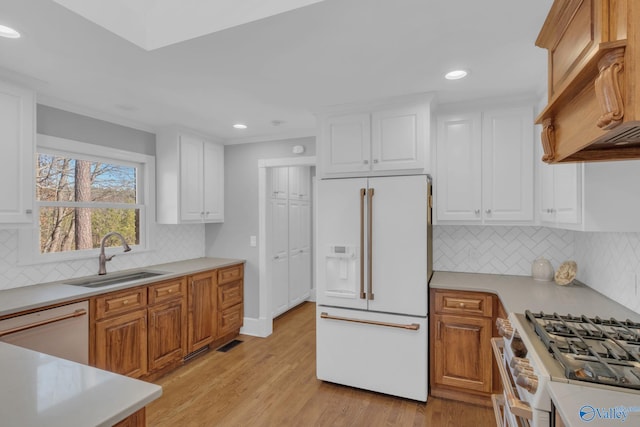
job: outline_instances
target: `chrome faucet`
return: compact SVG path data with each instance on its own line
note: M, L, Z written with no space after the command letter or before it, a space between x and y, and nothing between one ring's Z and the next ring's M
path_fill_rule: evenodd
M121 234L117 232L109 232L102 238L100 246L99 265L99 275L106 275L106 262L111 260L115 255L115 254L107 257L105 254L105 250L104 246L107 239L112 236L118 236L121 242L125 253L131 251L131 249Z

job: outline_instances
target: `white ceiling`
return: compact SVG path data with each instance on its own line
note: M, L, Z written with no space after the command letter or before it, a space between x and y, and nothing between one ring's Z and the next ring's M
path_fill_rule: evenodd
M0 24L12 26L23 34L19 40L0 39L0 76L36 87L39 102L148 130L175 124L225 139L229 143L256 141L314 134L315 121L312 111L324 106L363 101L420 92L435 92L439 103L446 103L519 94L542 94L546 77L546 52L533 44L553 0L326 0L258 20L253 13L236 11L225 22L232 24L253 21L218 31L216 26L149 42L138 44L163 47L148 51L50 0L0 0ZM445 81L442 76L445 71L459 67L471 70L470 77L460 81ZM238 132L230 126L238 121L246 123L250 128ZM176 44L170 41L191 38ZM273 120L284 122L274 127ZM217 31L199 36L204 31Z

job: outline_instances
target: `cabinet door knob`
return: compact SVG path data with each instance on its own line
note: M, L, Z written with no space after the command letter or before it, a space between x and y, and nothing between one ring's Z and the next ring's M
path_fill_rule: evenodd
M474 209L474 214L477 215L481 214L480 213L480 209L476 209L475 211Z
M379 163L378 162L378 159L374 159L373 162L375 164Z
M369 161L367 160L363 160L363 164L368 165L369 163Z
M486 210L485 211L486 214L491 214L492 210L491 212L491 209L488 209Z

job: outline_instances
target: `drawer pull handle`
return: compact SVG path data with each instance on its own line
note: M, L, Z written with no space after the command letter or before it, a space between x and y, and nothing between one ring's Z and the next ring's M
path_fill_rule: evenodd
M465 308L465 303L461 302L459 304L460 309L461 308Z
M56 322L76 317L79 317L87 314L86 309L79 309L71 313L67 314L56 317L50 319L44 320L30 324L17 327L5 330L0 332L0 337L14 333L20 332L26 330Z
M123 300L123 305L127 305L129 301L127 300Z
M169 289L168 292L170 295L173 291L173 289Z
M367 324L381 326L397 328L405 329L417 331L419 329L420 325L416 323L408 324L401 324L385 322L367 320L363 319L357 319L330 315L326 312L322 312L320 316L321 318L335 320Z

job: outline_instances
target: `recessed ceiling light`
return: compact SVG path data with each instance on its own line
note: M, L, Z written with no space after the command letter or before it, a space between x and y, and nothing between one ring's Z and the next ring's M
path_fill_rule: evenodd
M19 38L21 34L12 28L2 25L0 25L0 35L1 37L10 38Z
M235 124L232 126L236 129L246 129L247 127L247 125L239 123Z
M468 72L464 70L454 70L445 74L445 78L449 80L454 80L461 79L467 76Z

